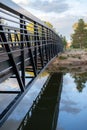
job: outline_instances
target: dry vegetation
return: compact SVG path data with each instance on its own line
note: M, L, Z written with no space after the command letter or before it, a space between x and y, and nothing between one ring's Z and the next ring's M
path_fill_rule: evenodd
M66 71L77 72L87 71L87 50L70 50L72 51L67 51L63 53L59 54L60 55L56 57L47 68L48 71L51 72L55 72L59 71L57 72L61 71L66 72Z

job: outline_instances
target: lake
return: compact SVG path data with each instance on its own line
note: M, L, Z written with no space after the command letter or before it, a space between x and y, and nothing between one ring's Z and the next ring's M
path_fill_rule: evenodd
M87 111L87 100L86 102L87 96L87 74L86 72L82 73L50 73L50 74L45 71L38 77L38 78L29 90L22 100L11 114L6 121L2 126L0 130L4 130L8 128L10 130L29 130L27 129L34 130L82 130L87 130L87 117L86 119ZM5 95L1 94L0 101L0 113L16 95ZM11 90L18 89L17 87L18 85L16 81L15 80L17 79L9 79L0 85L1 90L4 86L4 88L7 89L10 87ZM46 86L43 85L47 82ZM31 106L34 106L32 107L32 112L31 110ZM37 101L37 97L39 97L38 99ZM26 81L27 82L28 78Z

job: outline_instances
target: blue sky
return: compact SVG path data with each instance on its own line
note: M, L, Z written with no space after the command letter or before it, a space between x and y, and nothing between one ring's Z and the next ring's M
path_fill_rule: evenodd
M72 0L74 1L68 0L60 0L62 1L58 0L11 0L13 1L19 5L26 9L34 15L42 20L47 21L49 21L53 25L57 32L59 32L59 34L61 34L65 36L66 36L67 40L70 40L70 36L73 32L73 28L72 27L74 23L78 21L78 19L83 18L86 23L87 21L87 0Z

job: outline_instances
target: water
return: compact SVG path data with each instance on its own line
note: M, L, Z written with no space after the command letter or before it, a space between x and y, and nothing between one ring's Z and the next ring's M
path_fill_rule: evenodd
M44 72L43 73L39 75L39 76L33 85L29 90L27 93L16 107L12 113L10 114L8 118L5 122L0 129L1 130L7 130L5 129L12 130L17 130L17 129L22 121L25 115L28 111L33 103L33 102L37 96L43 86L43 85L46 81L49 75L48 73ZM1 90L6 89L4 90L9 90L9 87L12 91L17 90L19 89L18 84L16 80L17 79L12 78L14 79L10 78L12 79L7 79L5 82L0 84L0 86ZM6 97L5 94L0 94L1 98L0 96L0 113L6 108L8 104L16 95L14 94L10 95L12 94L6 94ZM11 82L8 81L12 80L11 81ZM27 79L28 81L28 78Z
M86 119L87 113L87 100L86 102L87 96L87 74L86 72L84 73L64 73L52 74L51 79L49 83L52 88L53 85L54 89L52 90L50 87L50 89L44 89L44 91L42 95L40 100L38 101L40 106L38 107L38 103L37 106L38 108L48 108L48 112L43 110L43 115L41 115L42 113L41 111L35 114L31 113L32 117L34 117L34 121L33 118L26 116L28 117L25 124L25 127L23 127L23 130L29 130L27 129L32 128L32 130L36 130L36 128L38 125L38 129L37 130L51 130L52 127L52 130L87 130L87 117ZM4 130L8 128L10 130L18 130L20 125L23 126L23 121L24 117L26 114L30 109L34 101L40 92L43 85L46 81L49 76L49 74L45 72L45 73L38 77L37 81L35 83L31 88L27 94L19 104L13 112L9 117L8 119L0 129L0 130ZM5 97L3 95L0 99L0 104L2 103L2 106L0 105L0 113L6 104L4 106L5 101ZM17 88L15 84L17 82L12 81L14 84L13 88ZM47 100L52 98L49 98L47 97L51 96L49 97L56 97L51 100ZM36 127L30 127L30 123L33 126L36 124ZM7 100L9 101L10 97L7 98L6 101L8 104ZM45 119L48 123L45 125L44 125L45 121ZM52 105L52 109L50 111L49 107L50 109ZM37 119L35 116L35 115L37 115ZM39 120L39 116L40 118L42 120ZM44 101L43 103L43 99L45 99ZM42 127L44 126L48 126L46 127ZM57 90L55 91L53 91L53 90ZM36 111L37 110L33 111L36 112ZM60 90L59 88L60 85ZM46 97L48 98L43 98ZM49 116L46 115L48 114ZM43 117L44 114L44 119ZM21 107L21 111L20 109ZM50 112L50 116L49 114Z
M87 130L87 117L86 119L87 113L87 100L86 102L87 96L87 73L77 74L72 74L68 73L63 76L63 86L62 90L60 103L59 110L59 115L57 125L57 130Z
M56 128L57 118L58 108L57 106L59 102L60 98L60 94L62 86L62 74L58 73L55 73L51 75L47 84L44 88L43 92L42 90L38 97L39 97L41 98L36 98L36 99L33 105L31 110L29 110L29 111L25 117L23 121L18 129L19 130L23 129L24 130L30 129L31 130L35 130L33 129L40 130L52 130L50 129L54 130Z

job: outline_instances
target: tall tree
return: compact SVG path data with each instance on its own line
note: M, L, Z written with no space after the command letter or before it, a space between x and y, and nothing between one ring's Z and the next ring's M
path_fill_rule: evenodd
M60 36L60 37L62 41L64 48L65 49L66 49L67 43L66 37L61 35Z
M79 19L78 22L79 23L74 24L74 32L71 37L72 37L72 46L75 48L82 48L87 47L87 30L86 25L83 19Z

